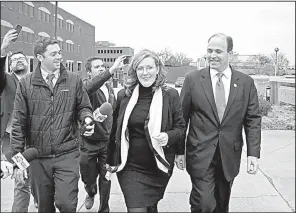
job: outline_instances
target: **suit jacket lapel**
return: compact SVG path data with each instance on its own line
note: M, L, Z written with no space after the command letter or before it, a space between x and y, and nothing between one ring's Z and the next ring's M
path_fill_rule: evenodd
M203 72L201 74L200 80L206 96L209 102L214 114L217 121L219 122L218 114L215 102L212 85L212 81L211 80L209 67L208 67L204 69L199 72Z
M222 121L223 121L229 111L230 108L237 94L238 90L240 87L240 83L238 73L238 71L232 70L232 74L230 86L230 90L228 100L224 114Z

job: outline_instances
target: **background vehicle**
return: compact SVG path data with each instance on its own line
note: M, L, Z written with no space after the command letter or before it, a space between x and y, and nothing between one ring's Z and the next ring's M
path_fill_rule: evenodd
M182 87L185 79L185 77L178 77L175 83L175 87Z

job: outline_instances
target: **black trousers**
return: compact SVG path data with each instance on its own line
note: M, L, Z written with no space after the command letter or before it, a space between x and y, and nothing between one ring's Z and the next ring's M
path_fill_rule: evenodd
M79 170L79 151L77 150L57 157L51 158L38 158L30 162L31 179L33 187L34 193L37 197L38 203L38 212L48 212L55 213L56 211L55 205L61 213L68 212L76 212L77 205L78 201L78 192Z
M226 180L223 172L219 146L217 146L214 156L207 171L205 176L201 179L196 178L191 176L192 188L191 195L190 193L190 198L191 212L216 212L220 213L229 212L229 203L231 191L233 180L229 182Z
M110 191L111 187L111 181L109 181L105 178L106 172L106 165L108 145L108 141L99 141L94 144L94 142L89 143L87 139L83 138L84 142L83 148L81 148L80 163L80 171L82 180L85 185L85 190L91 198L97 194L97 178L99 175L98 183L99 187L100 203L99 212L110 212L108 201L109 202Z

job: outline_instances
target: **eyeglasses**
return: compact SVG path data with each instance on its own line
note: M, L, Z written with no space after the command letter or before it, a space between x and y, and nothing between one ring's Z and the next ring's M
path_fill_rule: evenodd
M24 61L27 59L24 57L18 57L20 58L15 58L11 59L11 63L13 63L19 61Z
M147 73L148 71L148 73L153 71L156 67L152 66L148 66L144 67L137 67L136 70L137 72L142 73L144 72L145 69Z

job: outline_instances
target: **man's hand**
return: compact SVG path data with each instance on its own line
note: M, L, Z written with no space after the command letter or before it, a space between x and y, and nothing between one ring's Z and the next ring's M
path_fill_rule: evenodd
M3 57L7 55L8 50L10 46L13 42L13 39L16 39L18 36L18 34L16 30L14 29L12 29L8 31L5 35L3 39L3 41L1 45L1 57Z
M112 75L115 71L120 69L125 66L128 66L126 65L125 64L124 66L123 61L126 57L126 55L121 55L123 56L120 56L117 58L112 66L109 70L110 74Z
M8 177L8 176L13 174L13 165L7 161L1 161L1 170L3 173L4 174L2 178L4 179Z
M93 113L94 120L100 122L106 121L104 120L107 119L108 116L106 115L102 115L100 112L99 108L97 108Z
M248 156L247 159L247 172L250 174L256 174L259 168L259 165L258 158L253 156Z
M27 171L25 168L23 171L17 168L15 169L14 169L12 177L11 176L12 180L14 177L16 181L21 183L24 184L25 184L25 181L28 177Z
M162 132L157 135L152 136L159 144L159 145L163 146L167 145L168 141L168 134L164 132Z
M94 132L94 130L95 124L92 124L91 126L92 120L90 117L86 117L85 120L85 125L86 125L84 134L83 135L87 137L92 135Z
M184 170L185 167L186 169L185 155L176 155L175 158L175 162L178 169L183 170Z

